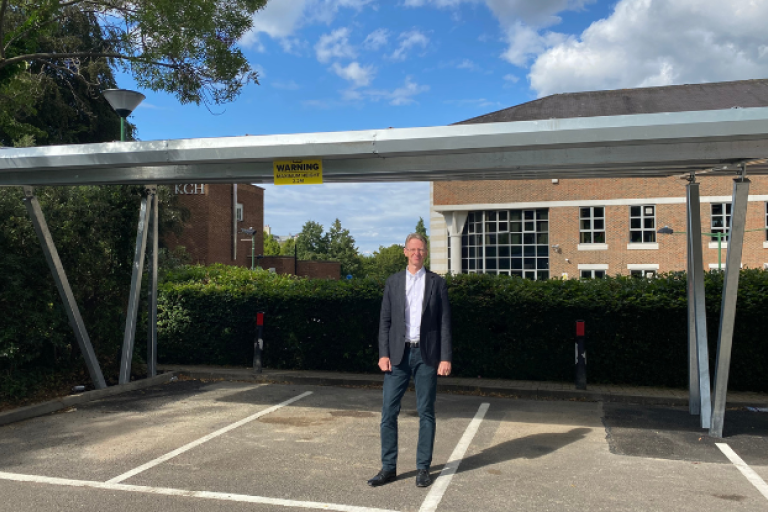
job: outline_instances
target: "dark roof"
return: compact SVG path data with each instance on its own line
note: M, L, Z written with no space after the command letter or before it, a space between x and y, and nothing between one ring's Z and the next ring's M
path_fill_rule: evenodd
M738 81L655 87L556 94L460 122L455 124L466 124L582 117L611 116L665 112L717 110L733 108L762 107L768 106L768 78Z

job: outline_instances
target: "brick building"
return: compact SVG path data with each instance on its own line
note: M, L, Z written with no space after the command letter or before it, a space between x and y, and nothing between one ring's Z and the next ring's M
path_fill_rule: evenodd
M204 265L218 263L251 267L251 238L239 230L245 228L257 228L255 240L255 254L260 255L263 251L263 231L264 189L251 184L177 184L171 186L175 194L179 195L179 204L190 210L190 219L185 225L183 233L178 239L172 235L166 237L165 242L169 247L184 246L192 258L192 262Z
M432 182L430 193L431 262L433 271L444 273L449 271L501 273L536 279L559 277L601 277L605 275L645 275L686 269L686 230L685 181L680 177L654 178L463 181ZM478 123L725 109L768 106L768 80L745 81L553 95L463 122ZM768 176L748 176L751 182L743 256L743 267L768 268ZM702 230L707 233L728 233L733 178L700 176ZM704 267L716 270L720 256L724 268L727 244L723 239L719 250L716 237L704 236ZM461 244L461 266L450 261L451 244ZM657 234L658 228L670 226L677 234Z

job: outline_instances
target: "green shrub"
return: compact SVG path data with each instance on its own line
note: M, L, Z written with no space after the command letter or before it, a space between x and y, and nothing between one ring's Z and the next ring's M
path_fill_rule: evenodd
M465 275L447 277L452 313L454 345L454 372L455 376L531 380L573 381L575 320L586 321L589 382L686 387L687 383L687 310L685 274L677 273L650 280L625 277L591 280L528 281L505 276ZM216 265L209 267L191 266L169 273L159 292L159 358L163 363L249 365L252 359L256 310L266 312L264 366L272 368L362 372L376 372L378 317L384 281L369 279L345 281L311 280ZM768 390L768 380L763 377L768 366L768 351L760 325L768 312L768 272L744 269L741 279L730 383L731 389ZM706 276L707 309L711 363L714 369L722 276L715 274Z

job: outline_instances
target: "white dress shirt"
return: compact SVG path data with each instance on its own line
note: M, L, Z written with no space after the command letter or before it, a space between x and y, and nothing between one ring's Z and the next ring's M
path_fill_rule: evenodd
M421 317L425 286L425 269L423 267L413 275L410 271L406 270L406 303L405 314L406 340L415 342L419 340L420 336L420 329Z

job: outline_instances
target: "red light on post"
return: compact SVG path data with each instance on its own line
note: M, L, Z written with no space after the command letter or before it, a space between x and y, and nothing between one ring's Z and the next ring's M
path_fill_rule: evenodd
M576 336L579 337L584 337L585 335L585 322L581 320L577 320L579 321L576 321Z
M257 316L256 321L257 326L263 326L264 322L264 313L262 312L257 312Z

